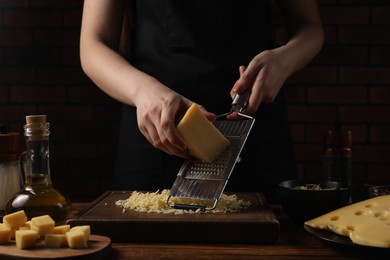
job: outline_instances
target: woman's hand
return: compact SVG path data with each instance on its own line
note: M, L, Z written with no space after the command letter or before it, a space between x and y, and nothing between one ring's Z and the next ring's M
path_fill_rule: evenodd
M279 92L286 79L292 74L306 65L318 53L322 46L324 40L324 36L317 4L317 2L312 0L278 0L286 25L289 38L286 44L274 49L263 51L253 58L246 68L242 66L240 68L240 77L234 85L231 91L232 97L243 92L247 89L251 89L251 93L247 107L242 111L246 114L252 114L257 111L262 101L268 103L273 101Z
M246 69L245 66L240 66L239 70L240 72L240 78L236 81L230 93L233 98L237 93L241 93L247 89L251 89L251 94L249 98L247 106L244 108L243 113L251 115L256 112L261 103L261 102L270 103L275 99L285 81L291 74L291 72L286 64L286 58L283 53L283 49L276 49L264 51L253 58Z
M193 102L182 96L158 82L155 82L147 87L148 91L142 91L136 99L135 103L137 110L138 127L142 133L153 146L169 154L179 156L185 158L189 156L189 152L187 149L186 143L176 130L176 122L181 119ZM215 119L215 115L206 111L203 107L201 107L206 116L210 120Z

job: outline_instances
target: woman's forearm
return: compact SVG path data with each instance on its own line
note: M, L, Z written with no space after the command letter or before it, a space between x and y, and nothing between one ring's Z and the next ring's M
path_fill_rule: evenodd
M296 34L292 36L288 42L284 45L280 47L280 51L284 52L288 61L288 66L290 75L299 70L309 63L318 53L321 49L323 44L324 38L323 31L320 25L316 24L306 24L304 28L300 29Z
M82 67L87 76L103 91L113 98L123 103L134 106L139 95L143 88L142 85L151 85L151 83L157 84L157 80L140 71L135 68L117 52L111 49L103 43L92 40L81 41L80 50L80 55Z
M124 1L98 0L84 0L84 6L80 40L80 56L82 68L89 78L102 90L110 96L119 101L129 105L136 106L137 101L141 102L146 95L148 89L143 87L147 85L150 88L157 87L161 88L163 86L157 80L142 72L133 67L119 52L119 45L124 12Z
M324 39L324 34L317 4L317 1L313 0L278 0L283 14L289 39L285 45L280 47L280 50L285 53L288 61L288 66L290 75L303 67L312 60L322 47Z

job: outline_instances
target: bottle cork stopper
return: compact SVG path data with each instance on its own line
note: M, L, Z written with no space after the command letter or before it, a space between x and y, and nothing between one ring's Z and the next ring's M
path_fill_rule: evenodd
M341 145L346 146L351 146L352 144L352 131L348 130L341 130L340 133L340 141Z
M30 116L26 116L26 122L27 124L34 123L46 123L46 115L28 115Z

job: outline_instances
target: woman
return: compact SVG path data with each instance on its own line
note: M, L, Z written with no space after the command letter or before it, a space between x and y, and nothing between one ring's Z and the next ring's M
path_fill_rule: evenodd
M175 124L193 102L200 104L209 120L215 120L217 114L228 112L234 94L250 89L251 93L248 104L243 112L257 119L241 155L243 161L236 165L228 184L227 191L261 191L271 197L278 181L294 177L296 171L286 113L281 92L282 85L289 76L307 64L319 52L323 42L323 34L316 1L310 0L278 0L287 26L289 38L285 45L275 48L272 41L271 0L132 0L85 0L80 43L80 55L83 69L99 88L115 99L123 103L122 121L114 181L114 189L137 190L154 190L171 187L183 161L188 155L186 144L176 131ZM126 51L120 53L121 39L125 41Z

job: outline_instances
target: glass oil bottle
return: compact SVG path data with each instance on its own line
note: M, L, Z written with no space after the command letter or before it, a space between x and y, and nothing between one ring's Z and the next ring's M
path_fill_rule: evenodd
M24 210L29 219L36 216L45 215L49 215L57 224L64 224L69 216L71 209L71 202L68 198L53 187L50 175L49 146L50 125L46 120L46 115L32 115L26 117L26 124L24 127L24 133L26 141L25 162L21 161L21 169L25 178L23 188L8 201L5 207L5 213L7 214L21 210Z

